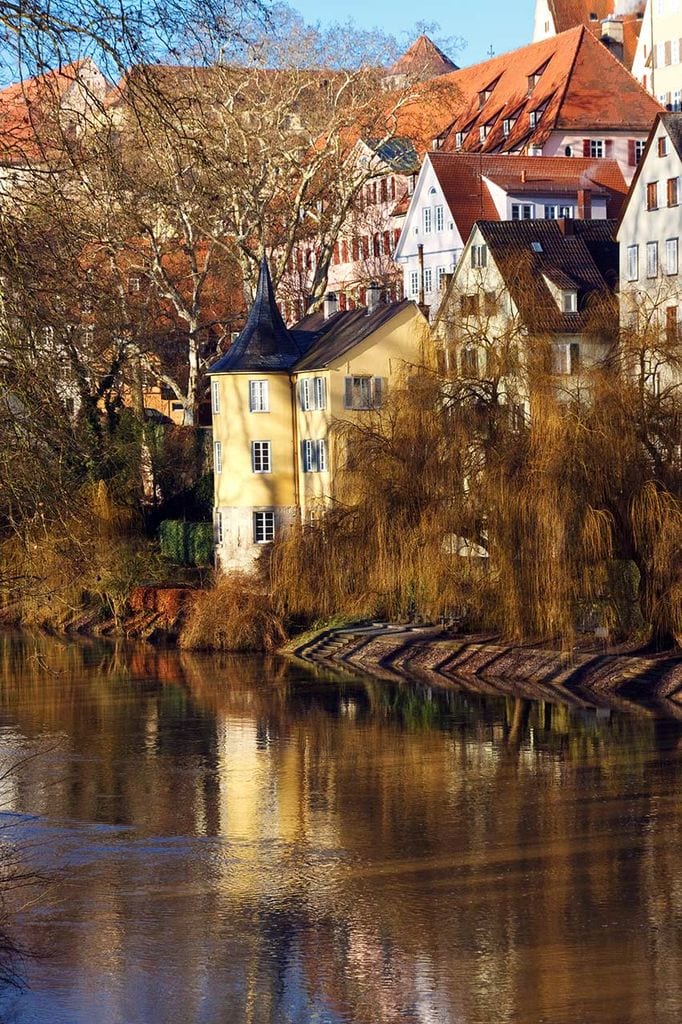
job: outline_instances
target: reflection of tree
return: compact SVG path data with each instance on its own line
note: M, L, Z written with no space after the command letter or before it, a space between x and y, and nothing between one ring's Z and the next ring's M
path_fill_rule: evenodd
M527 1024L541 1020L655 1021L657 1005L682 1006L682 986L678 976L680 895L679 723L470 691L309 674L300 666L245 657L210 658L157 650L7 638L0 643L1 723L29 741L59 735L65 756L48 787L38 761L24 772L13 796L18 809L42 810L53 819L128 823L135 827L123 853L97 857L70 880L68 915L80 925L60 933L62 955L71 970L102 962L122 980L134 967L140 933L159 957L159 971L182 972L176 1019L198 1019L203 991L223 993L233 1019L261 1024L315 1018L377 1024L444 1022ZM159 979L140 980L141 998L152 1004Z

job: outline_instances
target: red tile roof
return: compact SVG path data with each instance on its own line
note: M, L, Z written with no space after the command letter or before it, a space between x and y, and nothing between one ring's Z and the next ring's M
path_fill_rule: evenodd
M627 187L618 164L614 161L559 157L539 157L445 153L440 151L428 154L444 195L462 238L467 239L476 220L497 221L500 217L483 178L492 181L508 192L552 195L568 197L576 195L579 189L589 190L593 195L605 195L607 199L607 215L611 218L617 217L627 194Z
M415 74L422 78L433 77L458 70L458 66L426 35L422 34L396 62L391 68L390 75Z
M0 162L7 164L20 164L40 157L55 139L54 132L55 123L54 118L67 91L77 82L81 80L81 73L90 62L86 61L76 61L57 70L16 83L0 91Z
M621 15L617 9L620 5L617 0L549 0L549 8L553 18L556 32L560 33L576 26L584 25L596 34L600 33L600 21L613 16L635 18L638 13L643 13L647 0L635 0L626 15Z
M399 133L424 144L429 128L432 138L441 137L445 149L454 149L456 132L464 133L463 150L480 152L521 152L531 145L541 147L554 130L590 131L607 129L647 133L661 107L592 33L581 26L423 84L417 99L404 105L399 117ZM537 126L533 129L530 124L530 112L537 112ZM504 119L512 120L508 136L504 136ZM481 141L480 128L486 128L485 140ZM534 74L539 77L534 85L529 81Z

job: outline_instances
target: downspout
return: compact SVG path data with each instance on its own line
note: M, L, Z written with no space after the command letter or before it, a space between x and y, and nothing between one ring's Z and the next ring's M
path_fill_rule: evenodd
M292 428L292 434L294 450L293 455L294 484L295 492L295 498L298 509L299 523L302 522L302 497L300 493L299 453L300 449L300 443L298 438L296 401L297 400L295 379L290 373L289 377L291 400Z
M424 249L423 242L417 245L418 251L419 283L418 303L421 308L425 305L425 293L424 270Z

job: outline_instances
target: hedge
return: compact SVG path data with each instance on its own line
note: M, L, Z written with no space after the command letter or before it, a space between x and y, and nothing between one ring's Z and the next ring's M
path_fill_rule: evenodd
M161 554L175 564L181 565L206 566L212 564L214 547L213 534L213 527L211 523L203 523L187 522L183 520L165 520L160 523L159 532Z

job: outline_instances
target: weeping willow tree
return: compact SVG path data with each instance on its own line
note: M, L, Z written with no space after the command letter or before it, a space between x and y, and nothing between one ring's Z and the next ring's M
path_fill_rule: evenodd
M554 639L570 645L580 625L590 621L623 638L646 629L657 646L668 646L682 636L682 495L679 446L680 398L673 388L665 401L638 386L614 334L611 299L594 303L590 336L599 357L569 373L558 372L554 339L505 316L503 329L490 329L497 298L489 295L485 310L463 329L461 317L438 344L436 359L406 375L383 408L336 425L337 482L333 501L315 524L298 527L276 546L271 566L273 590L287 614L312 618L340 613L401 619L455 617L469 628L495 630L511 640ZM642 615L624 615L622 602L629 581ZM301 573L303 563L316 571Z

